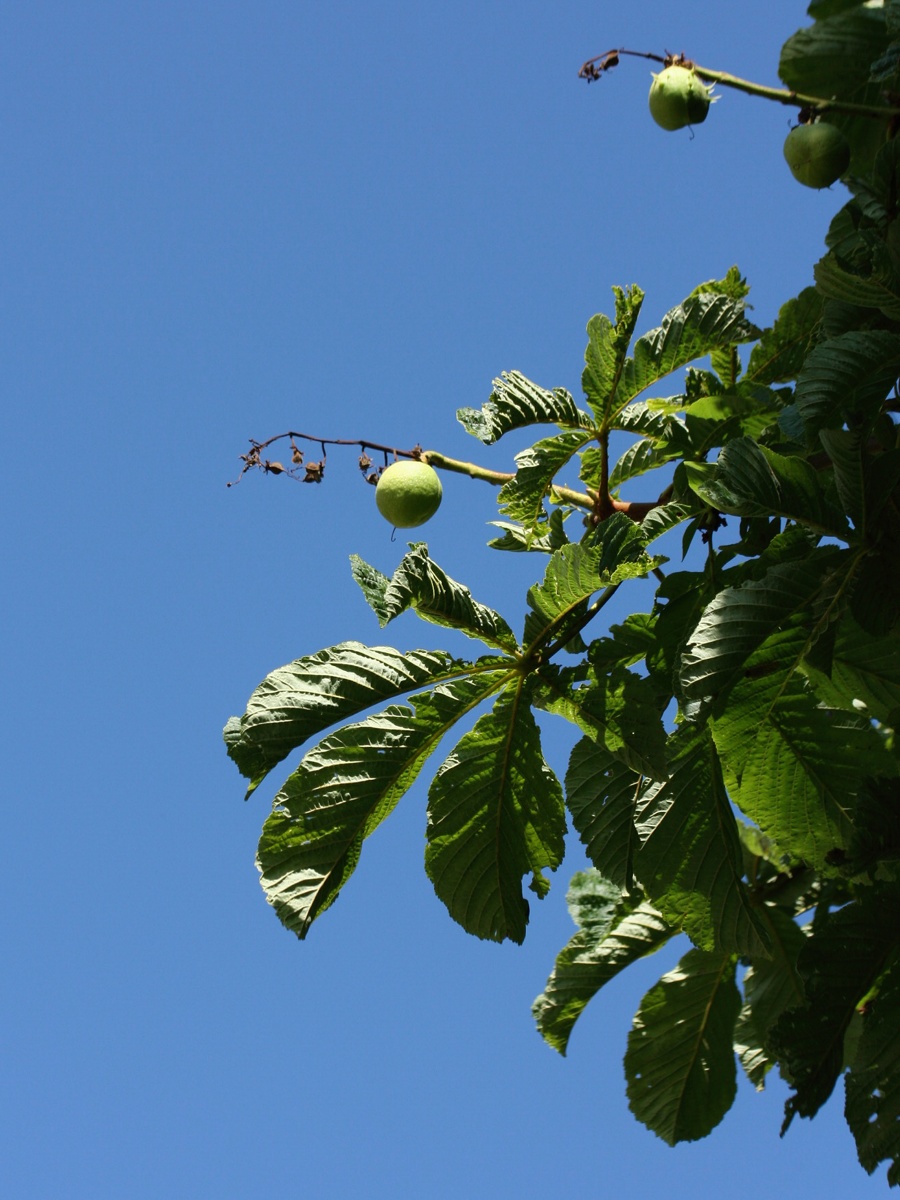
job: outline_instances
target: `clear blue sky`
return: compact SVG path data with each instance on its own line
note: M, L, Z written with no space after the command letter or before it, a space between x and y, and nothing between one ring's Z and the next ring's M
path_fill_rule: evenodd
M353 1198L659 1195L685 1200L731 1188L787 1187L795 1197L887 1193L858 1167L837 1094L824 1114L777 1137L785 1091L777 1082L761 1097L743 1083L737 1106L709 1141L670 1151L629 1116L620 1064L630 1019L644 989L679 956L674 948L619 981L585 1013L564 1061L535 1034L529 1007L572 928L563 900L575 845L521 948L476 943L451 923L423 874L424 788L416 789L372 841L348 890L302 944L283 930L263 900L252 859L274 785L248 803L219 731L268 669L347 637L385 640L347 573L352 551L389 571L402 555L348 455L333 452L321 488L254 476L227 491L248 441L292 427L318 434L433 447L507 470L514 447L480 448L454 421L455 408L484 402L494 375L515 367L544 385L578 389L587 318L611 306L610 284L641 284L647 328L697 284L737 263L750 279L759 324L807 283L841 189L817 194L793 184L780 155L791 112L729 92L694 136L661 132L647 115L648 64L631 61L591 88L575 79L581 61L614 45L685 52L703 64L773 83L781 41L807 19L801 3L521 0L275 2L28 0L0 12L0 238L5 459L3 473L5 679L0 1092L0 1191L19 1200L332 1196ZM447 477L443 509L426 530L433 557L516 621L540 563L485 550L494 497L486 486ZM448 644L410 616L387 632L402 647ZM553 725L549 755L561 768L571 737Z

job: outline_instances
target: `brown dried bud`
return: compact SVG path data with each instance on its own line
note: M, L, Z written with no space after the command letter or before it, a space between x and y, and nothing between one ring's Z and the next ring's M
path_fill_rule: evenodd
M293 446L292 461L295 465L300 465L303 461L303 455L301 451L295 446Z
M271 462L267 460L263 467L267 472L277 474L283 473L286 470L280 462Z
M310 483L321 483L325 465L324 460L320 462L307 462L305 470L305 474L303 482Z
M372 464L372 460L364 451L359 457L358 461L359 467L362 471L366 471Z

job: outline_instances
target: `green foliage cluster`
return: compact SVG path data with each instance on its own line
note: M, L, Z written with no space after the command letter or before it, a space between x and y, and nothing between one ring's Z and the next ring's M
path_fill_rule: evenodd
M354 557L353 576L383 626L408 609L428 623L466 633L480 648L469 657L343 642L269 674L225 732L228 752L254 789L289 753L323 733L282 786L263 829L257 858L264 889L282 922L302 938L351 876L367 836L385 819L456 723L475 716L433 775L428 792L426 872L452 917L477 937L521 942L529 918L527 890L542 898L561 859L569 820L594 866L573 878L568 900L578 930L560 953L534 1012L541 1035L563 1054L580 1012L615 974L683 932L692 948L643 998L631 1029L625 1063L629 1104L637 1117L668 1143L703 1137L721 1120L734 1098L738 1062L758 1088L775 1065L793 1088L784 1120L815 1114L844 1074L846 1115L866 1171L887 1160L890 1183L900 1182L900 783L895 728L900 707L900 451L896 381L900 372L900 152L889 121L835 113L852 147L848 201L832 222L813 286L783 305L772 328L758 330L745 317L746 284L736 269L697 288L652 330L635 339L643 297L639 288L615 289L615 314L589 321L581 409L565 389L545 390L515 372L501 377L484 407L457 414L466 430L487 445L524 426L547 425L500 490L497 550L544 556L542 579L527 591L527 616L519 632L413 544L390 578ZM899 83L900 5L820 0L809 7L815 22L785 45L779 70L788 88L874 104ZM544 761L535 709L565 717L579 733L562 781ZM642 579L656 584L652 606L598 633L596 620L613 593ZM660 496L641 504L620 499L620 488L660 467L669 482ZM680 526L686 559L682 569L666 568L656 540ZM556 485L579 472L583 493Z

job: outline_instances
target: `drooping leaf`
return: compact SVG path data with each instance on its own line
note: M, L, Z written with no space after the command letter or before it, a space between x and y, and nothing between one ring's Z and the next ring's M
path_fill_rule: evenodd
M634 1019L625 1059L629 1106L637 1118L670 1145L705 1137L722 1119L736 1095L736 1072L733 1048L733 1032L741 1001L735 982L735 957L722 953L710 953L693 949L646 994Z
M544 991L534 1002L532 1009L540 1033L552 1048L565 1055L574 1024L588 1003L606 983L628 966L658 949L674 935L648 902L637 903L622 896L620 889L594 870L577 873L572 880L568 900L573 917L580 928L559 954Z
M862 1030L846 1081L845 1115L856 1140L859 1162L870 1175L884 1161L889 1160L887 1179L890 1186L900 1186L900 968L896 964L879 984L877 994L867 1006L862 1022Z
M421 618L443 627L454 628L495 648L513 654L519 649L515 636L502 616L473 598L468 588L452 579L431 559L424 543L412 544L390 579L376 571L356 555L351 556L352 574L362 588L383 626L408 608L412 608Z
M676 451L647 439L643 439L633 444L622 454L610 473L609 486L611 490L615 490L630 479L634 478L663 465L678 456Z
M669 779L646 792L637 821L637 831L642 843L636 859L636 873L654 903L668 923L684 930L698 947L706 951L723 950L752 956L766 954L766 934L742 880L743 866L738 830L722 777L709 729L685 724L669 738Z
M846 540L848 529L846 517L830 500L815 469L805 459L777 454L746 436L729 441L720 454L712 473L698 470L699 464L685 463L692 488L710 505L719 511L747 517L776 515L800 521L823 534Z
M610 415L633 333L641 308L644 295L640 288L632 287L624 290L613 286L616 311L615 325L603 314L596 315L589 322L587 328L589 340L585 355L585 367L582 377L583 389L598 422L602 425Z
M452 725L491 694L507 676L498 672L452 682L411 699L415 707L393 706L360 722L342 727L309 751L275 798L274 810L264 825L257 858L262 886L283 924L303 939L313 920L333 903L358 861L363 842L388 815L415 780L425 760Z
M595 436L591 431L572 430L542 440L516 455L516 472L512 479L501 487L498 499L501 513L521 524L527 533L536 534L547 520L544 503L556 474Z
M276 764L314 735L361 712L410 691L496 666L496 660L483 660L475 667L440 651L415 651L403 654L390 647L369 647L354 641L347 641L297 660L270 673L252 693L243 716L229 720L224 733L228 753L250 784L248 796Z
M798 958L798 970L806 988L807 1006L786 1011L775 1024L770 1035L771 1044L792 1083L795 1092L786 1103L783 1133L796 1115L811 1118L828 1099L844 1065L845 1037L858 1005L881 976L900 943L900 900L895 889L871 889L864 899L844 906L807 940Z
M790 561L773 567L760 579L720 591L707 607L688 641L681 658L680 677L683 695L693 698L715 697L724 693L743 677L746 661L769 637L791 620L801 623L808 636L801 640L800 652L807 641L812 642L817 622L825 623L829 605L840 587L848 566L849 553L832 547L819 547L801 561Z
M819 433L820 440L831 461L837 494L844 511L852 521L857 531L863 531L865 526L865 483L862 456L863 434L859 427L850 430L822 429Z
M500 694L491 712L481 717L471 731L465 734L436 775L429 790L426 869L438 895L456 921L476 936L497 941L524 939L529 909L522 891L522 876L532 873L531 888L541 897L550 885L541 870L557 868L564 854L565 813L561 785L542 757L538 727L532 714L525 683L521 678Z
M535 424L556 424L563 427L590 427L590 421L577 408L570 394L563 389L546 390L533 383L516 370L494 380L491 396L481 409L461 408L457 411L457 418L468 433L489 445L495 442L507 432Z
M612 755L602 743L586 737L577 742L571 753L565 779L566 803L574 826L592 863L602 875L620 888L632 887L634 859L639 845L634 822L637 801L643 785L641 777Z

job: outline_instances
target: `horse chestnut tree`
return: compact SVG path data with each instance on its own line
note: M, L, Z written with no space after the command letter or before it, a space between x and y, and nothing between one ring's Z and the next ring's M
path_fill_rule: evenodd
M738 270L700 284L638 337L644 296L638 287L614 288L614 309L589 320L579 404L564 387L546 388L513 370L499 376L483 406L458 410L460 424L484 447L540 424L543 436L498 469L429 452L383 471L375 497L390 522L415 526L440 498L434 466L498 485L497 552L526 552L537 578L504 616L443 570L424 543L413 543L387 576L353 553L352 576L382 627L408 609L437 630L458 629L482 646L466 659L441 647L408 651L346 639L271 672L224 731L228 753L254 792L271 770L300 750L263 824L256 860L266 897L284 926L303 939L352 877L371 833L387 818L449 734L456 744L432 774L425 803L425 871L452 918L477 938L523 941L535 899L544 899L564 855L567 824L578 833L592 866L573 877L567 899L577 930L560 952L533 1010L540 1036L562 1053L579 1016L616 974L683 934L692 946L643 998L624 1055L628 1102L637 1118L670 1144L708 1135L733 1103L738 1068L760 1089L774 1067L791 1083L782 1133L796 1116L813 1118L843 1079L845 1115L865 1170L887 1163L889 1183L900 1184L900 432L900 270L895 231L900 179L900 75L893 5L816 3L814 24L787 41L780 60L783 90L696 68L697 77L829 117L792 133L789 160L801 181L815 187L852 162L853 191L834 220L812 286L785 302L769 329L752 325L745 309L748 286ZM676 109L659 76L652 94L667 129L703 119L709 96L684 67ZM544 758L536 712L555 714L572 726L572 754L560 779ZM607 626L603 610L620 588L632 597L628 618ZM255 442L244 467L291 475ZM617 63L621 50L581 68L588 80ZM304 467L306 481L321 481L323 460ZM376 481L364 443L364 477Z

